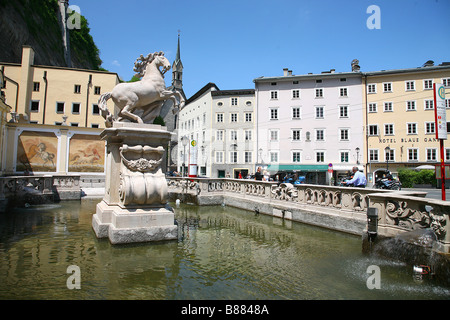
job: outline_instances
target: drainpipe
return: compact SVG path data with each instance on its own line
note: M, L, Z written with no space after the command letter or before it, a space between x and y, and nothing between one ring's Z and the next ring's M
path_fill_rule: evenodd
M48 84L47 75L47 71L44 71L44 74L43 79L45 83L44 101L43 110L43 116L42 123L44 126L45 122L46 110L47 94Z
M92 84L92 74L89 75L89 80L87 86L86 104L86 112L85 127L89 126L88 125L88 121L89 107L89 89Z

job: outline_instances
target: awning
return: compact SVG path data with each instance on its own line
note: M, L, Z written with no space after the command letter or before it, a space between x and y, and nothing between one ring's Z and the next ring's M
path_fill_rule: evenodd
M277 165L268 165L267 170L271 172L286 171L294 171L313 172L327 172L328 170L328 165L283 165L279 164Z

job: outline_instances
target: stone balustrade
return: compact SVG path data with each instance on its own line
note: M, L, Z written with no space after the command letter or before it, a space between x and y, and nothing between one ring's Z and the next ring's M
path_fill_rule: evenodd
M14 176L0 177L0 201L2 204L0 209L4 211L8 204L23 205L26 203L35 203L50 202L64 200L81 199L80 176L68 175L40 175L38 176Z
M167 178L169 191L172 199L179 198L201 205L225 204L301 222L308 223L354 234L363 234L367 227L367 208L376 208L378 216L378 235L386 237L392 237L398 234L420 228L431 228L437 236L441 246L440 251L450 253L450 201L444 201L426 198L426 192L395 191L366 188L343 187L305 184L297 185L241 179L176 178Z

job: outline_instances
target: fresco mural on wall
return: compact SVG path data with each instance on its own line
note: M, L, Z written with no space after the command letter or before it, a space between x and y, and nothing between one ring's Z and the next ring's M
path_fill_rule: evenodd
M76 134L70 139L69 154L69 159L68 172L104 172L105 152L105 141L100 140L99 136L78 134Z
M43 132L23 131L19 137L18 142L17 152L16 171L28 173L37 172L56 172L58 139L53 133L47 132Z

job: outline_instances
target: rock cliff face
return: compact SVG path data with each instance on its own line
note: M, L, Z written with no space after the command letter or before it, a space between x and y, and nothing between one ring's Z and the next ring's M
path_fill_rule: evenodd
M58 20L58 16L59 12L57 0L47 0L43 1L33 0L0 0L0 62L20 63L22 55L22 45L28 45L34 48L35 54L34 64L66 67L61 29ZM98 55L98 49L89 33L87 21L82 16L81 29L75 30L70 30L72 68L91 69L95 70L100 68L101 61Z

